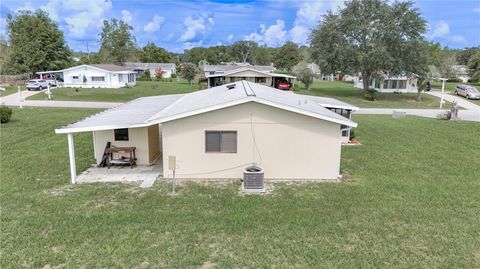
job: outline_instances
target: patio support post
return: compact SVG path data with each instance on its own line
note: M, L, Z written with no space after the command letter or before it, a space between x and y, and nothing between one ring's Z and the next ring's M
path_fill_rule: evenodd
M76 168L75 157L74 146L73 133L69 133L67 134L68 146L69 153L70 169L71 179L71 183L74 184L76 183Z

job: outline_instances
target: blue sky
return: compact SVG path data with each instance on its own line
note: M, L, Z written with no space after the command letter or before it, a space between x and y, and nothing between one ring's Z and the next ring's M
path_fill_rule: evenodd
M21 9L35 9L40 8L46 10L63 31L71 49L86 51L87 41L91 51L98 49L98 35L101 30L102 20L114 17L128 22L134 29L133 33L140 47L150 41L175 53L196 46L227 45L239 40L253 40L261 44L277 47L288 41L293 41L299 44L305 44L311 29L316 26L322 14L331 9L335 10L343 5L343 0L272 0L252 1L204 0L192 1L170 0L159 1L151 0L29 0L24 1L14 0L0 0L0 15L1 19L0 34L5 35L5 15ZM424 0L415 2L415 6L421 11L429 26L426 38L454 48L460 48L480 45L480 0Z

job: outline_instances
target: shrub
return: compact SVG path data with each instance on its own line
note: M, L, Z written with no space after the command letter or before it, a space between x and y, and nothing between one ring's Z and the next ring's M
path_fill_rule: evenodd
M4 105L0 106L0 121L1 123L5 123L9 122L10 119L12 114L12 109Z
M443 120L450 120L451 118L451 111L444 111L446 112L437 115L437 118Z
M353 129L350 129L349 141L350 140L351 140L355 138L355 129L351 128Z
M174 79L176 78L176 74L171 74L171 78Z
M367 89L365 93L365 97L367 100L374 101L376 98L376 90L374 89L369 89L368 90Z

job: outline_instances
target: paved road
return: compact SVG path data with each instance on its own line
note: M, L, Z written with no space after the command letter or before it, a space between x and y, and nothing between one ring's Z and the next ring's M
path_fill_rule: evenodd
M431 118L436 118L436 116L443 113L447 110L437 109L400 109L368 108L362 108L358 111L354 112L355 114L366 115L392 115L394 111L404 112L408 115L412 115ZM470 110L460 110L458 115L461 120L476 121L480 122L480 111Z
M20 101L19 98L18 93L15 93L2 98L1 98L0 103L10 106L21 106L44 107L61 107L84 108L111 108L119 105L123 103L105 102L92 102L70 101L40 100L26 100ZM382 115L392 115L394 111L406 112L407 115L412 115L424 117L435 118L440 114L445 112L447 110L437 109L408 109L374 108L361 108L360 110L355 112L355 114ZM444 99L451 102L457 100L459 105L467 109L459 111L459 116L461 120L476 121L480 122L480 106L474 104L459 97L445 94ZM22 91L23 98L36 94L46 94L42 91L25 91ZM429 95L439 96L440 93L436 92L428 92Z
M12 94L4 97L0 99L0 103L9 106L14 106L37 107L60 107L83 108L111 108L119 105L123 103L105 102L90 102L68 101L42 100L24 100L28 97L37 94L45 94L44 91L29 91L25 90L21 92L22 94L22 99L20 99L18 93Z

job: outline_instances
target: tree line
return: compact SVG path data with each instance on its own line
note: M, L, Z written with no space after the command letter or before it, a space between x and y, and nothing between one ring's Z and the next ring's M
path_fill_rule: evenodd
M33 73L39 71L60 69L80 64L99 63L108 63L121 65L129 61L152 62L192 63L198 66L204 64L219 64L229 62L243 62L258 65L273 65L278 69L303 75L305 68L298 69L298 65L305 67L307 63L317 63L324 74L338 73L351 74L361 73L366 84L370 79L386 74L417 74L424 81L438 76L450 78L455 76L454 64L467 65L472 79L478 81L480 77L480 47L453 50L425 40L426 22L411 2L391 2L383 0L350 0L345 3L345 7L337 13L327 12L311 34L309 46L299 46L291 41L277 48L260 45L252 41L239 41L229 45L206 47L196 47L186 50L182 53L173 53L150 42L139 48L132 33L133 28L125 22L114 18L104 21L99 37L100 48L97 53L72 52L67 45L63 33L55 22L51 20L45 11L20 11L7 17L6 22L8 38L0 38L0 74ZM75 55L80 61L74 61ZM367 94L369 87L364 87Z

